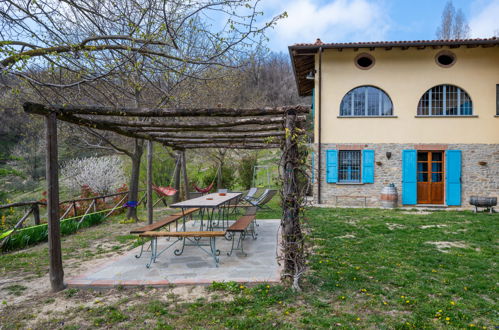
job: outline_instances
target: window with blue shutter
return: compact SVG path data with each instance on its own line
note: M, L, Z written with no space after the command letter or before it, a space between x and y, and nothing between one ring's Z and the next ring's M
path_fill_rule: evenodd
M417 204L417 182L416 178L417 152L416 150L403 150L402 155L402 204L407 205L413 205Z
M327 150L326 153L326 182L329 183L336 183L338 180L338 151L336 150Z
M448 206L457 206L461 205L461 184L462 162L462 152L459 150L447 150L446 153L446 170L447 174L446 179L446 202Z
M375 155L374 150L363 150L362 153L362 182L365 183L374 183L374 165Z

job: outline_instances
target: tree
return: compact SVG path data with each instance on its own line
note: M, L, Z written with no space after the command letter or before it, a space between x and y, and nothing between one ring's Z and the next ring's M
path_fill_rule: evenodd
M61 170L61 179L63 185L67 187L74 195L81 190L82 186L88 186L92 191L101 195L105 195L114 192L123 185L125 180L124 176L122 160L117 156L106 156L102 157L92 157L80 159L74 159L66 163Z
M457 39L465 39L470 37L470 28L468 24L465 15L460 7L457 12L451 0L449 0L446 4L443 10L442 15L442 20L440 26L437 28L436 35L438 39L446 40Z

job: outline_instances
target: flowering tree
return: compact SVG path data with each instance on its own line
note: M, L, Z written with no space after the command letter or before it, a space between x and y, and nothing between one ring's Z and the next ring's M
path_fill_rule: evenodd
M115 191L126 182L121 158L117 156L108 156L104 157L93 157L81 159L74 159L66 163L61 172L62 184L75 195L80 191L82 186L87 185L93 191L102 195L108 194Z

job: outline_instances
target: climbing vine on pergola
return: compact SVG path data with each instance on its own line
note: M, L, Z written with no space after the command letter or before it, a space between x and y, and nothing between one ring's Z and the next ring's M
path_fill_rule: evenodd
M305 175L306 152L304 123L310 110L308 106L293 106L247 109L219 108L187 109L148 109L104 107L100 106L54 105L46 105L27 102L23 109L28 113L46 116L47 162L47 195L50 265L50 279L53 291L58 291L64 288L59 218L59 197L57 151L57 120L96 129L110 131L133 138L149 140L148 166L152 159L152 143L156 142L178 150L207 148L250 149L280 148L282 152L280 165L282 206L283 210L281 222L283 235L282 245L284 266L284 275L293 278L293 287L298 288L298 281L305 268L303 245L303 236L300 224L300 218L303 212L305 190L300 183L301 174ZM152 203L151 166L148 167L148 221L152 222Z

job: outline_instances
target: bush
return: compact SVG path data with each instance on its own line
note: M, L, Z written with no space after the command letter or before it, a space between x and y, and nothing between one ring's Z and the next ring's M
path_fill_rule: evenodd
M93 157L82 159L75 159L67 162L61 171L62 184L74 195L80 191L81 187L86 185L94 192L100 195L104 195L116 190L125 183L125 178L122 161L118 156L106 156L104 157Z
M258 154L254 153L247 156L243 157L240 161L238 168L239 178L239 182L243 189L247 189L251 188L253 177L254 166L257 165L257 155Z
M18 230L8 238L2 248L3 251L7 251L21 249L34 244L48 240L48 224L40 224L42 225L33 226ZM101 223L104 219L104 214L100 213L92 214L85 217L81 224L77 224L81 217L62 220L60 223L61 236L72 234L81 228L86 228ZM1 240L2 235L6 235L9 232L6 232L0 235Z
M222 166L222 188L231 189L235 186L236 180L235 171L231 168L227 166ZM216 177L217 173L217 167L213 167L203 173L202 179L202 183L203 187L202 188L206 187L211 184ZM216 186L216 179L215 181L215 188Z

